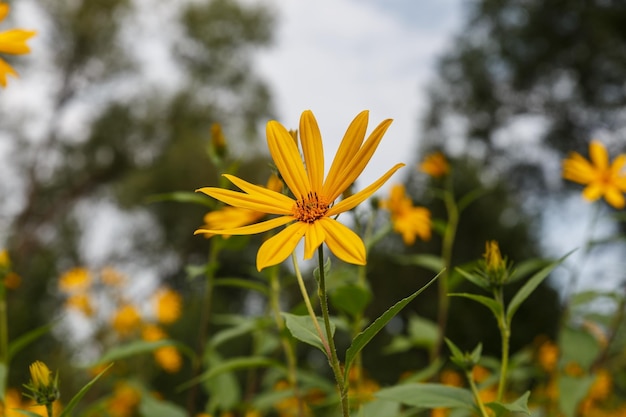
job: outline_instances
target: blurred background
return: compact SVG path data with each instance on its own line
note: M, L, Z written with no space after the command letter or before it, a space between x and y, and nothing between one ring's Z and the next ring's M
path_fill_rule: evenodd
M219 122L227 140L230 160L238 161L238 176L263 185L270 172L263 128L268 119L276 119L289 128L297 128L300 112L310 108L318 118L329 161L349 123L360 110L370 109L371 128L387 117L395 120L356 188L367 186L397 161L408 164L378 194L384 198L392 182L403 182L416 203L431 208L434 218L444 218L444 209L428 191L428 180L414 168L426 153L442 149L455 165L458 195L480 186L490 191L464 212L454 253L456 265L482 256L486 239L498 239L504 254L514 261L536 256L558 257L582 244L592 207L580 197L580 187L561 180L561 162L570 150L586 155L590 139L599 138L613 156L626 151L626 3L607 0L392 0L253 1L249 0L12 0L12 12L2 26L37 29L30 55L7 58L21 75L0 93L0 244L8 250L16 272L22 277L21 287L10 294L10 330L12 338L58 317L58 328L15 358L10 385L21 386L28 364L35 358L53 358L52 364L77 358L82 323L63 314L57 283L63 272L80 265L94 270L113 265L129 278L129 297L137 300L163 282L182 293L189 310L177 338L193 332L194 296L203 283L189 278L186 266L203 264L212 241L193 234L208 209L200 205L155 200L153 196L218 184L219 171L206 153L212 125ZM513 336L514 349L529 343L540 333L553 338L563 295L587 287L614 289L624 285L624 244L594 249L595 262L587 262L576 289L565 274L557 275L519 311L520 329ZM369 310L373 318L433 274L396 264L392 258L397 253L439 253L439 238L406 249L398 236L388 236L370 258L369 280L376 297ZM483 326L488 313L455 299L449 328L459 345L467 348L484 339L487 351L498 353L498 340L493 328ZM219 274L254 277L254 256L260 240L253 237L236 248L251 256L246 264L238 251L224 252ZM255 311L241 290L223 289L217 295L217 312ZM375 377L390 382L402 368L421 364L414 358L395 356L396 363ZM619 231L620 223L605 215L595 230L598 241ZM427 316L435 314L434 297L423 297L414 309Z

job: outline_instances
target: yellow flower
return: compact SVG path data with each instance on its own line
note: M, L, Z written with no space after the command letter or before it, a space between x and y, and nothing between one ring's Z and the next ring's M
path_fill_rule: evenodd
M122 336L126 336L138 329L141 323L141 317L139 313L135 307L131 305L125 305L118 310L115 314L112 321L112 327Z
M107 401L107 409L111 415L118 417L125 417L134 415L134 411L137 407L141 398L140 392L133 386L125 382L120 382L115 385L112 397Z
M222 157L225 155L227 149L225 137L223 133L221 125L218 123L213 123L211 126L211 145L213 150L217 156Z
M179 371L182 365L182 359L180 353L176 347L172 346L165 346L159 348L154 351L155 360L160 367L164 370L169 373L175 373Z
M154 295L153 299L157 320L162 323L167 324L171 324L180 318L182 301L181 296L176 292L168 288L162 288Z
M125 276L112 267L104 267L101 272L101 282L106 285L113 287L121 286L125 281Z
M25 394L35 401L36 404L41 405L48 405L54 403L59 398L58 381L58 374L52 379L50 369L42 361L36 361L29 366L30 377L31 378L29 383L24 386L31 391L31 394Z
M168 336L159 326L152 324L148 324L143 327L142 332L142 339L146 341L156 341L164 339Z
M381 201L381 206L391 212L391 218L393 225L394 231L402 235L403 241L407 246L413 244L418 236L423 240L429 240L431 236L431 230L430 211L423 207L413 206L412 200L406 195L404 185L397 184L392 187L389 199Z
M77 292L87 289L91 284L91 275L89 271L85 268L73 268L62 275L59 281L59 289L63 292L68 293Z
M509 267L507 264L507 259L502 257L499 246L497 241L492 240L485 243L485 253L483 254L484 262L484 273L490 284L496 286L500 286L508 280L509 272Z
M231 229L251 224L260 220L266 213L238 207L227 206L217 210L207 213L204 217L205 224L201 229ZM283 186L282 182L277 176L272 175L267 183L266 188L273 191L280 192ZM204 236L208 238L215 235L215 233L205 233ZM225 238L231 236L223 234Z
M444 385L458 387L463 387L463 377L458 372L451 370L447 369L442 371L439 378L442 384Z
M589 146L590 162L576 152L571 152L568 157L563 163L563 178L581 184L586 185L582 194L585 199L589 201L594 201L602 197L613 207L618 209L625 208L626 202L623 193L626 193L626 172L623 171L626 164L626 154L621 154L616 157L612 164L609 164L609 159L607 150L600 142L593 140Z
M301 139L304 163L291 135L282 125L275 121L268 122L266 131L270 153L278 170L287 186L293 194L293 198L260 186L254 185L237 177L225 174L227 178L244 192L208 187L197 190L230 205L280 216L263 222L241 227L225 229L200 229L195 232L231 235L256 234L289 224L286 228L263 243L258 252L256 264L259 271L266 267L282 263L293 251L304 236L304 257L309 260L324 241L332 253L345 262L361 265L366 263L365 245L358 235L335 219L340 213L351 210L370 196L388 180L403 164L396 165L375 182L359 192L339 202L334 202L357 178L367 165L392 120L384 120L363 143L367 127L368 111L361 112L350 125L341 143L325 180L324 175L324 155L321 135L315 117L311 111L304 111L301 117L299 131Z
M445 175L449 172L449 165L445 156L442 152L436 152L426 156L419 166L419 170L433 177L437 178L441 177Z
M5 270L3 269L9 270L11 265L10 258L7 251L3 249L4 250L0 250L0 270Z
M93 316L94 310L90 297L86 294L73 294L67 299L66 303L66 307L75 309L81 312L87 316Z
M51 379L50 376L51 372L45 363L40 361L36 361L29 366L29 370L33 387L38 388L49 387Z
M0 53L19 55L29 53L30 51L26 41L37 33L34 31L29 31L21 29L13 29L1 32L0 33ZM7 84L7 75L18 76L17 72L5 61L0 58L0 85L5 88ZM0 2L0 23L4 20L10 11L10 7L7 3Z
M559 357L559 350L558 346L554 343L550 341L546 341L540 345L537 354L537 359L541 367L548 372L551 372L555 370L558 363Z

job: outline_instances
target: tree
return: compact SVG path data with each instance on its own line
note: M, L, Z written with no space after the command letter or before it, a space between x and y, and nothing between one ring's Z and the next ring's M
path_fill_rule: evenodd
M232 149L244 144L253 151L259 125L273 113L269 89L252 68L253 49L268 45L272 38L272 14L262 6L242 6L234 0L215 0L176 3L176 7L167 9L172 19L157 23L159 39L141 37L142 30L154 36L146 22L146 6L165 10L159 2L141 3L129 0L81 1L34 1L44 19L39 35L47 48L47 56L36 57L29 73L45 77L50 82L38 90L41 97L30 98L44 105L0 101L0 135L7 137L12 151L1 156L16 180L0 183L2 194L15 196L0 203L0 209L6 217L6 246L25 284L10 301L11 332L14 337L47 321L57 304L53 291L57 278L65 269L93 261L93 249L89 240L104 230L93 222L107 221L106 209L128 226L106 250L98 247L96 263L117 261L136 267L162 267L161 272L151 271L159 279L182 275L184 262L205 252L204 241L191 233L202 222L203 208L169 204L146 205L150 195L181 190L192 191L217 179L216 170L206 152L211 124L220 122L231 139ZM26 379L26 356L44 358L54 350L48 338L33 346L31 354L17 357L14 369L24 372L11 374L11 383L18 386ZM260 175L258 167L265 158L255 153L241 170L251 179ZM141 52L156 43L164 55L144 61ZM156 66L164 68L157 83L150 81L150 71ZM20 71L26 81L29 77L27 69Z

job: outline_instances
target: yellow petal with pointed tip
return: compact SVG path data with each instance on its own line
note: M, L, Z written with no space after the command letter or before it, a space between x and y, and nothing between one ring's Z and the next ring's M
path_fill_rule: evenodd
M296 198L300 199L308 193L311 189L310 183L305 170L300 154L294 141L287 130L279 123L275 121L269 121L266 128L267 141L271 156L285 182Z
M376 181L362 190L343 200L336 204L327 211L327 216L333 216L352 209L372 195L376 191L399 169L406 165L402 163L396 164L396 165Z
M207 187L196 190L225 203L235 207L244 208L270 214L278 214L287 215L291 214L291 208L287 208L281 200L274 199L265 195L250 194L212 187Z
M322 185L324 178L324 154L320 130L316 120L312 112L308 110L303 112L300 121L299 133L306 169L311 186L311 191L318 193L322 192Z
M262 233L275 228L286 224L295 220L293 217L287 216L283 216L247 226L227 229L211 229L201 228L196 230L193 234L201 234L205 233L223 235L245 235Z
M317 221L323 228L325 232L325 242L331 252L340 259L346 262L359 265L366 265L366 256L365 247L360 237L350 229L337 221L326 217Z
M284 261L294 250L306 231L308 225L298 222L289 226L285 229L269 239L262 244L257 254L257 270L260 271L266 267L275 265Z
M311 259L315 252L324 241L326 237L323 227L320 226L319 222L314 222L308 225L305 235L305 244L304 259Z
M268 188L252 184L242 179L232 175L224 174L226 178L243 191L250 195L258 195L268 199L268 201L273 201L277 205L283 206L287 210L291 211L294 204L294 200L281 193Z

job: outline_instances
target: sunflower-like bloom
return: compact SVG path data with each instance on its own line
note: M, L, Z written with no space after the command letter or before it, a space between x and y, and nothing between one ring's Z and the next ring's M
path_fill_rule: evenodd
M239 207L226 206L221 209L209 212L204 217L205 225L201 228L207 230L216 229L230 229L252 224L262 219L266 213ZM267 182L266 188L278 192L282 190L283 184L281 180L273 174ZM216 234L205 233L205 237L208 238ZM231 235L222 234L225 239Z
M406 195L404 185L397 184L392 187L389 199L381 202L381 206L391 212L391 219L394 231L402 235L403 241L405 245L412 245L418 237L426 241L431 238L431 228L430 211L424 207L414 206L412 200Z
M363 110L351 123L338 149L327 176L324 181L324 154L320 131L312 111L304 111L301 117L299 127L303 156L301 157L296 143L286 128L275 121L268 122L266 130L270 153L279 172L294 198L253 184L234 176L225 174L226 178L244 192L209 187L198 190L229 205L279 216L268 220L247 226L225 229L198 229L195 233L207 233L229 235L240 235L261 233L288 224L286 228L263 243L257 254L256 266L259 271L266 267L278 264L289 256L303 237L305 241L304 250L304 259L310 259L321 244L325 243L333 254L345 262L361 265L366 264L366 254L363 242L358 235L335 219L337 215L352 209L372 195L377 190L404 164L397 164L376 181L362 190L336 203L336 199L357 179L371 158L391 122L389 119L381 122L364 143L367 126L368 112Z
M598 141L593 140L589 146L590 162L576 152L571 152L568 157L563 161L563 178L581 184L586 185L582 194L585 199L589 201L594 201L602 197L612 206L617 209L621 209L625 207L626 203L624 196L626 189L626 172L623 170L626 165L626 154L619 154L612 163L609 163L609 157L606 148Z
M418 166L419 170L435 178L439 178L449 173L450 167L447 160L445 156L442 152L436 152L430 154L426 156L422 162Z
M29 53L30 49L27 44L27 40L36 34L37 32L20 29L13 29L1 32L0 33L0 53L19 55ZM18 76L17 72L5 61L0 58L0 86L6 87L7 83L7 75ZM0 2L0 22L2 22L11 10L8 4Z

